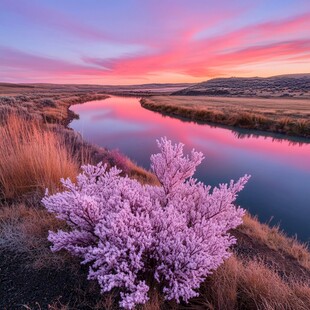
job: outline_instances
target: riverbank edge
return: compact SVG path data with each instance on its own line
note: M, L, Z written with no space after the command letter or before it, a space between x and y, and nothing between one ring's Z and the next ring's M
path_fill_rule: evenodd
M207 111L201 110L169 104L159 104L152 101L152 97L142 97L139 102L143 108L160 113L165 116L180 117L191 121L208 124L215 124L227 126L233 128L247 129L255 131L261 131L286 135L291 137L310 138L310 121L306 122L301 121L301 122L285 119L280 121L269 119L264 116L251 113L236 113L233 115L226 114L221 111Z

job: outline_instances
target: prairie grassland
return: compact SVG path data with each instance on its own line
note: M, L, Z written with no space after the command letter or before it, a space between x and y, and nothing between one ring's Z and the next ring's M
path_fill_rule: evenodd
M41 84L22 84L0 83L0 122L9 113L20 113L29 117L39 119L49 123L59 123L67 126L71 120L78 117L75 113L69 110L70 105L81 103L94 100L101 100L109 97L108 94L131 96L138 96L156 94L169 94L177 90L181 89L191 84L174 84L152 85L139 85L117 86L91 85Z
M41 206L40 200L47 186L51 191L59 189L59 178L68 176L74 180L81 164L89 162L95 164L101 160L110 166L116 165L127 174L146 184L157 184L154 175L137 166L129 159L116 151L111 151L88 144L77 134L63 126L68 116L66 110L74 100L79 101L83 97L67 92L62 99L50 94L46 95L40 94L33 104L30 98L25 107L19 105L21 98L17 99L10 110L4 114L0 127L0 190L1 194L0 205L0 266L1 274L0 297L0 309L16 309L17 305L26 309L119 309L116 291L101 296L97 283L87 280L87 267L80 265L78 260L65 253L51 253L47 239L48 230L67 229L66 224L56 218ZM191 300L189 304L176 304L172 302L164 302L163 297L155 288L150 292L151 298L148 304L137 308L145 310L172 309L265 309L310 309L310 254L306 245L302 244L295 239L286 237L278 228L259 223L256 218L246 215L243 224L231 233L237 237L238 243L231 250L233 255L203 283L199 290L199 296ZM56 116L55 121L50 122L42 116L50 108ZM68 100L64 105L64 110L58 114L59 100ZM2 103L6 108L12 106L7 103ZM308 113L305 106L304 116Z
M17 113L25 117L35 119L49 123L57 123L67 125L70 121L70 120L79 117L68 108L74 104L82 103L87 101L104 99L108 97L107 95L99 94L74 94L37 93L33 94L27 95L22 95L0 96L0 123L4 119L7 114Z
M274 98L270 99L254 98L236 98L218 97L196 96L154 96L141 99L141 105L145 108L167 115L182 117L195 121L215 123L243 128L260 130L274 132L305 137L310 137L310 100L306 99L294 99Z

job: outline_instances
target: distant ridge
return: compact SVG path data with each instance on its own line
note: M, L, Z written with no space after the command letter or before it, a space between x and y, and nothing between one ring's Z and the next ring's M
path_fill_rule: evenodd
M0 82L0 87L4 87L17 88L34 88L34 86L25 84L20 84L8 83Z
M162 94L170 94L177 91L188 87L193 85L193 83L153 83L149 84L127 85L106 85L84 84L63 84L43 83L21 84L0 82L0 93L7 95L16 92L17 89L19 89L24 93L22 94L31 93L34 89L35 91L48 92L52 91L59 92L65 92L63 93L72 92L97 92L101 94L121 95L136 96L148 96Z
M195 96L199 95L210 96L244 97L260 97L264 98L275 97L310 98L310 73L305 74L294 74L274 76L265 78L259 77L240 77L220 78L216 78L203 82L194 85L181 90L176 91L171 95L188 95Z

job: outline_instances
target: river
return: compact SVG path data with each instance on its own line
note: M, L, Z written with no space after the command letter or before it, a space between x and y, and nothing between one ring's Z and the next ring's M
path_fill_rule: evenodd
M157 152L156 139L165 136L175 142L181 142L185 144L185 150L189 151L193 148L204 153L205 159L196 172L195 177L207 184L214 185L238 178L246 173L252 176L245 189L239 194L238 203L252 214L257 215L261 222L269 221L273 224L280 223L280 227L289 235L296 235L301 241L310 241L310 141L277 135L228 128L196 123L165 116L145 109L140 106L139 98L114 96L104 100L94 101L72 106L71 109L79 115L81 119L72 121L70 127L82 134L83 138L89 142L111 149L117 149L133 160L139 165L149 169L149 161L150 155Z

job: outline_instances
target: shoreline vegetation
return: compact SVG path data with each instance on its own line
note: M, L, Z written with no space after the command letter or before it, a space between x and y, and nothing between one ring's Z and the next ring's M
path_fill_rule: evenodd
M217 124L238 128L256 130L283 134L305 138L310 138L310 100L306 99L298 99L270 98L266 99L258 98L239 98L219 97L197 96L152 96L142 98L140 101L142 107L165 115L184 118L195 122Z
M82 164L104 162L111 166L115 165L132 177L145 184L156 184L157 181L151 173L139 167L119 152L98 147L85 142L80 135L66 127L75 115L69 111L70 105L87 101L108 98L107 94L96 91L83 90L71 87L58 89L47 89L35 92L33 88L25 88L22 92L17 88L9 94L1 92L1 96L11 100L1 99L0 112L0 264L1 275L0 296L0 308L15 309L23 307L27 309L118 309L117 291L102 295L96 282L87 280L87 266L81 266L77 260L64 252L51 253L47 239L48 230L65 229L65 224L46 211L40 202L46 187L52 192L60 190L59 179L63 177L76 178ZM184 309L188 307L196 309L310 309L310 253L307 246L294 238L288 237L276 226L272 227L261 223L253 216L246 214L242 225L231 232L237 239L237 244L231 248L233 255L205 281L199 290L199 297L191 299L189 305L165 302L154 286L150 301L145 305L138 308L144 310L169 309ZM152 103L155 97L141 99Z

